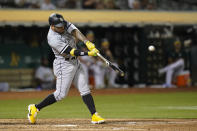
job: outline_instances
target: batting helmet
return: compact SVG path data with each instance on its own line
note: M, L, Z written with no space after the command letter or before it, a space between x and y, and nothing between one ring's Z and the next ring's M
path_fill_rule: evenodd
M54 13L50 15L49 18L49 24L52 25L56 26L57 27L62 27L66 25L66 21L64 19L62 15L55 13Z

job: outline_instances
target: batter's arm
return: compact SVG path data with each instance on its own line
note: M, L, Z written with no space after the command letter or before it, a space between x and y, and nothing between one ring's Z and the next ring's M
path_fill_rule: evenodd
M74 36L74 37L83 42L86 43L88 40L79 30L75 29L70 33Z
M69 46L68 46L64 52L61 54L64 56L66 56L66 54L70 54L72 56L86 56L84 55L93 56L97 56L97 52L98 54L99 52L96 48L90 51L86 52L82 51L78 49L73 48Z
M95 45L86 38L78 29L74 29L71 33L74 37L81 41L85 43L87 47L90 51L94 49L95 49Z

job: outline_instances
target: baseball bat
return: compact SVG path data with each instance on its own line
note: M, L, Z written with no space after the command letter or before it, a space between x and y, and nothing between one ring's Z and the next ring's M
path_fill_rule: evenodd
M123 77L124 76L124 72L118 67L113 64L99 53L97 53L97 56L101 58L106 64L106 65L110 67L118 73L121 74L119 75Z

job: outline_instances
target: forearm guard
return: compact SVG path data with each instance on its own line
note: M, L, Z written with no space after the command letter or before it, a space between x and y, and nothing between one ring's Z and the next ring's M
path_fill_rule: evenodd
M89 54L86 52L81 51L77 49L73 48L70 52L71 56L84 56Z

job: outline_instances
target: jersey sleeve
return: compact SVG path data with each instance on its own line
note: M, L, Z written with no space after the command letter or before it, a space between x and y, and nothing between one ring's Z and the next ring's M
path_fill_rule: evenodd
M54 49L60 54L61 54L65 51L68 46L69 46L67 41L64 42L61 38L57 37L56 39L49 39L48 42L50 46Z
M69 22L67 22L67 32L71 34L71 32L75 29L77 29L77 27L71 23Z

